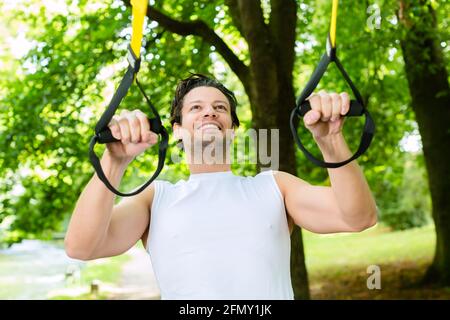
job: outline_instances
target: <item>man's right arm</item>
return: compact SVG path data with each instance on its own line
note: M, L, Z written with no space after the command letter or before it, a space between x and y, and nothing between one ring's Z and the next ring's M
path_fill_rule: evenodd
M148 227L150 216L150 209L153 198L154 189L153 184L138 195L126 198L114 206L114 195L95 174L84 189L75 207L65 238L65 249L68 256L75 259L88 260L118 255L125 252L136 244ZM101 160L101 165L108 179L116 188L119 184L126 168L126 164L117 163L106 150Z
M65 237L65 248L68 255L74 259L87 260L116 255L123 253L133 246L144 234L149 224L151 203L153 199L154 188L153 184L137 195L125 198L118 205L114 205L114 195L95 174L83 191L78 200ZM106 144L106 149L101 160L101 165L108 180L117 189L127 166L135 157L158 142L158 136L150 130L150 124L145 114L138 110L130 111L123 109L120 116L114 115L110 124L108 125L114 138L118 139L119 141Z
M114 206L114 195L95 174L83 191L78 200L70 221L65 240L65 249L68 256L75 259L88 260L117 255L125 252L137 243L149 225L151 203L153 198L154 188L153 183L138 195L126 198ZM106 151L101 160L101 164L106 176L115 187L119 185L127 164L118 162Z

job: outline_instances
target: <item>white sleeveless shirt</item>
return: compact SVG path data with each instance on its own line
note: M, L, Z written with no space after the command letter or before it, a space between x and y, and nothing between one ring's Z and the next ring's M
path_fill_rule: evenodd
M160 180L155 180L155 191L151 209L151 216L147 246L162 299L293 299L293 292L290 274L290 238L283 198L271 170L252 177L235 176L231 171L208 173L192 174L187 181L181 180L175 184Z

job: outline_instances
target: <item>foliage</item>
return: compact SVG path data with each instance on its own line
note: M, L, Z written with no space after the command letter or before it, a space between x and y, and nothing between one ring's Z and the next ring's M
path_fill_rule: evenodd
M5 31L9 39L25 38L31 42L31 49L23 56L6 44L1 44L0 72L0 222L9 226L1 228L4 241L32 236L49 236L52 231L62 231L80 193L94 173L87 158L87 147L94 125L106 106L124 71L126 48L130 35L130 9L118 0L96 2L81 0L58 8L35 0L24 0L13 5L0 4L4 19L0 23L0 30ZM399 35L395 15L397 2L392 0L377 1L382 17L380 29L367 27L367 3L342 1L338 19L338 55L350 75L361 91L377 124L376 136L368 153L359 160L383 214L382 219L399 216L398 212L412 210L418 206L422 212L430 209L422 203L415 205L413 191L404 193L403 185L408 181L427 183L422 176L408 176L416 170L405 170L403 159L405 152L398 146L404 135L414 130L414 117L409 107L409 98L398 39ZM155 22L146 25L146 42L143 51L143 62L139 77L161 115L164 124L168 125L169 107L177 81L192 72L212 73L236 92L241 105L238 110L243 130L251 127L251 114L248 100L240 83L213 48L200 38L192 36L182 37L165 31ZM297 57L294 73L294 84L299 93L323 52L329 23L330 1L299 1L296 53ZM222 1L172 1L155 1L155 7L180 20L201 18L220 35L242 60L249 63L248 49ZM135 160L127 172L120 190L128 190L145 181L157 167L155 147ZM315 184L327 184L327 171L313 166L298 151L298 176ZM164 171L159 178L175 181L188 175L187 165L172 162L171 153L176 152L175 141L171 141L171 146ZM352 150L356 150L360 138L362 123L359 119L347 119L344 133ZM337 91L348 90L332 65L320 87ZM134 86L121 107L129 109L139 108L149 113L138 91ZM443 37L448 36L445 6L436 4L440 18L439 25ZM238 174L251 175L256 172L255 166L234 164L232 169ZM310 137L305 137L305 146L311 150L319 151ZM418 167L423 169L423 162L417 162ZM418 224L401 222L405 226ZM103 153L100 145L96 153Z
M409 160L405 155L405 165L401 189L401 193L397 194L397 198L391 205L381 212L381 220L390 227L396 230L401 230L423 226L431 221L431 201L429 191L426 184L427 180L425 169L419 164L423 163L423 156L409 156Z

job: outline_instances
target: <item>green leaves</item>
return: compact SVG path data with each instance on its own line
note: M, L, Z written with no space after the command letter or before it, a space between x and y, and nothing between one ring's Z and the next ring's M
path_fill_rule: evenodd
M97 119L102 114L126 67L126 48L129 42L131 12L128 1L93 2L89 1L70 2L58 9L52 8L38 1L29 0L27 6L18 5L13 9L3 10L0 30L6 29L15 38L22 32L31 45L31 51L19 59L14 58L15 50L1 43L0 67L0 222L11 216L15 220L10 227L16 237L62 229L82 189L93 173L87 157L88 143ZM371 13L367 11L367 3L342 1L339 8L337 36L338 54L348 73L360 89L377 124L377 132L368 154L360 159L381 210L390 209L392 201L401 198L404 175L403 153L398 144L406 132L413 130L414 116L409 107L410 102L399 40L403 36L396 20L397 0L377 1L381 16L381 29L371 28L366 24ZM139 78L161 115L164 124L168 127L169 111L176 83L190 72L211 73L235 90L240 103L238 110L243 129L252 127L250 106L241 84L230 70L215 48L199 37L175 35L156 23L148 21L145 33L142 65ZM297 96L305 84L324 50L331 8L330 1L299 1L297 28L296 62L293 74ZM202 20L221 37L238 57L249 66L250 60L247 44L234 23L229 9L223 1L189 0L155 1L155 8L180 21ZM156 151L151 150L134 161L120 189L127 190L146 180L156 167ZM298 175L312 183L327 183L327 171L313 166L298 150ZM338 91L350 91L332 65L319 88ZM448 5L430 1L436 9L441 40L448 45L448 19L445 13ZM345 135L352 149L356 150L361 134L361 121L352 119L345 124ZM184 164L175 164L168 160L161 177L174 181L189 174ZM132 87L121 108L140 109L150 115L137 88ZM234 165L232 169L241 174L253 174L255 167ZM313 152L316 144L305 136L305 146ZM288 127L288 114L280 125Z

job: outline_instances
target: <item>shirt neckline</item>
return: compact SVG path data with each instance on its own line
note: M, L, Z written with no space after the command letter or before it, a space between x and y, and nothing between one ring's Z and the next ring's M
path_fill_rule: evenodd
M188 181L208 180L209 179L218 179L230 177L234 176L234 175L230 169L229 171L211 172L204 173L200 173L190 174Z

